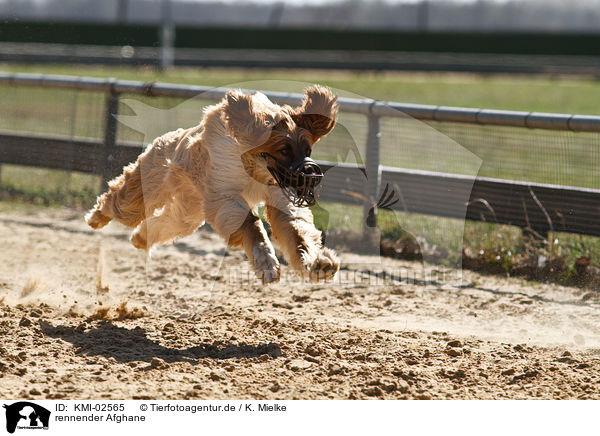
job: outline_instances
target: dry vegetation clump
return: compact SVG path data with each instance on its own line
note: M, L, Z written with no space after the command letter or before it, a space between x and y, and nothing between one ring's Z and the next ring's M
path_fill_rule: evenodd
M505 246L502 238L488 240L483 248L473 249L467 246L462 249L462 268L485 274L497 274L571 286L576 286L600 290L600 266L594 264L590 255L573 256L573 253L561 253L560 247L543 237L524 235L519 246ZM382 237L380 244L380 252L382 256L414 261L423 261L425 256L429 262L443 264L448 260L448 252L444 247L428 244L415 238L411 235L407 234L397 238ZM327 233L327 243L342 249L362 253L368 245L361 233L348 230Z

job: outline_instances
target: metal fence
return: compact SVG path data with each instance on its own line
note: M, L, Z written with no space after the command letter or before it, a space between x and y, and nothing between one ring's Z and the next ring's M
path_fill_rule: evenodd
M382 123L391 118L409 117L429 123L446 123L459 125L510 127L523 130L534 129L551 132L600 132L600 117L594 116L538 113L409 104L359 99L339 98L340 112L366 117L368 129L366 136L364 167L360 164L320 162L327 169L335 167L333 184L340 189L325 190L321 200L348 204L365 205L365 214L386 185L398 187L401 200L392 209L437 216L493 222L529 228L538 232L559 231L600 236L600 189L592 188L474 176L454 173L384 166L381 161ZM123 166L136 159L141 150L139 145L117 140L119 98L124 95L159 97L191 98L201 95L203 99L219 100L228 89L161 83L145 83L133 81L66 76L0 73L0 85L12 87L33 87L100 92L105 93L103 138L97 139L45 134L41 135L11 131L0 131L0 162L4 163L70 170L100 175L105 182L118 174ZM265 92L276 103L298 105L304 97L300 94ZM347 192L361 192L368 202L351 195Z

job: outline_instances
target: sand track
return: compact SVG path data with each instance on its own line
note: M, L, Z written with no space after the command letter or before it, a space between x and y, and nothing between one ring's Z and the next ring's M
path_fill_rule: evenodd
M87 229L79 211L41 210L34 213L0 213L0 301L0 398L136 399L239 398L274 399L369 398L600 398L600 297L593 291L466 273L462 277L425 283L388 280L374 286L373 274L382 271L400 271L418 276L439 273L439 268L389 259L382 260L342 252L345 280L341 283L319 284L301 283L284 267L286 282L264 288L254 279L241 251L228 250L215 234L205 230L155 251L151 259L129 246L127 229L113 224L98 233Z

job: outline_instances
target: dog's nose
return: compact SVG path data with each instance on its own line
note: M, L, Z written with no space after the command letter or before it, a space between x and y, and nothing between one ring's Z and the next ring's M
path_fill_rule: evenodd
M317 163L313 160L307 157L305 157L302 161L295 165L293 165L292 171L299 174L308 175L319 175L323 174L321 169Z
M315 167L314 165L309 164L305 164L300 168L300 172L306 175L318 174L319 173Z

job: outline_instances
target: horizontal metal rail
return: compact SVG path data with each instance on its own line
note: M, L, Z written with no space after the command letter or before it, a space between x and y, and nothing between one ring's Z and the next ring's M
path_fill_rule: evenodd
M401 200L391 208L399 211L512 225L534 229L539 232L556 231L600 236L600 190L556 185L520 182L490 178L473 177L462 175L387 167L381 166L381 186L388 185L396 191L396 197ZM104 175L105 168L103 164L104 145L102 139L14 134L6 132L0 134L0 162L22 165L55 168ZM325 169L325 182L320 201L325 201L364 206L364 202L357 198L363 193L366 181L365 168L350 164L342 164L320 161L320 165ZM122 167L136 160L143 148L138 143L117 143L114 147L113 173L107 176L113 177L120 173Z
M412 104L378 101L367 99L340 98L339 102L341 111L383 117L403 117L407 115L419 120L501 126L520 127L553 130L563 130L579 132L600 132L600 116L596 116L500 110ZM12 73L0 73L0 85L17 86L33 86L47 88L64 88L69 89L162 97L170 97L189 98L201 95L207 99L220 99L227 92L227 88L221 88L153 82L146 82L71 76ZM264 91L269 98L281 104L299 104L304 97L300 94Z

